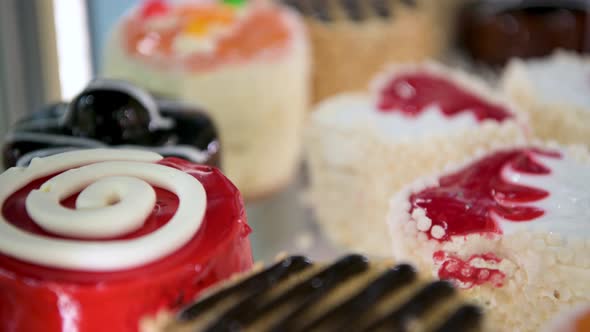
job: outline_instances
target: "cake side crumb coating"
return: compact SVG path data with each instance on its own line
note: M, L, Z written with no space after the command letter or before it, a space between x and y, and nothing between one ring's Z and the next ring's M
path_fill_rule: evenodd
M463 291L467 296L486 308L488 329L500 331L536 331L551 317L560 310L589 300L590 287L586 281L590 276L590 263L585 254L590 242L582 237L573 236L564 236L551 232L524 229L502 235L490 233L451 237L449 241L438 241L426 232L433 232L432 222L423 209L415 208L412 213L409 198L412 194L437 184L441 174L422 178L407 186L392 198L388 218L391 234L392 249L394 258L403 261L410 261L425 271L429 271L437 278L440 274L442 261L437 260L438 253L444 252L470 263L468 267L496 272L502 276L495 282L485 282L479 285L463 284ZM564 153L580 162L590 165L590 154L582 147L569 147ZM485 154L482 150L467 161L447 168L442 174L448 174L458 171ZM469 260L487 254L493 254L494 260ZM536 147L557 148L556 144L534 143Z

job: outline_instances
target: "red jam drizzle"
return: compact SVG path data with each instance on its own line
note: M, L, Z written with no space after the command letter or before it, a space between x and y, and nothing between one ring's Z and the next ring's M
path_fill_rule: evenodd
M250 244L247 237L251 230L248 226L241 196L236 187L215 168L193 164L177 158L165 158L160 164L181 170L197 178L203 185L207 193L207 210L200 229L186 245L169 256L141 267L112 272L71 271L29 264L0 254L0 331L36 331L57 332L66 330L90 332L108 331L137 332L139 319L155 314L162 309L175 310L189 303L205 288L234 274L249 269L252 264ZM27 195L31 190L39 188L43 180L33 182L10 197L2 207L3 216L12 224L31 233L51 237L58 237L41 230L29 217L24 206ZM156 188L157 203L142 228L120 238L128 239L151 233L168 222L178 208L178 198L172 193ZM65 206L72 206L75 195L62 202Z
M417 72L397 76L380 91L379 111L388 112L396 111L412 117L418 116L430 105L437 104L445 116L450 117L463 112L472 112L478 121L493 120L501 122L514 116L501 106L486 101L460 87L451 81L431 74Z
M514 202L525 203L537 201L546 197L550 194L543 190L508 183L502 179L501 172L503 167L508 165L521 172L540 175L549 174L550 170L537 162L532 157L533 153L559 158L559 153L534 149L517 149L497 152L479 160L459 171L441 178L438 186L425 189L410 196L411 212L416 208L424 209L427 217L431 219L433 225L440 225L445 231L445 235L439 241L447 241L453 236L459 236L477 233L489 233L502 234L502 229L492 217L492 212L511 222L529 222L543 215L544 211L538 208L530 206L505 206L501 202ZM428 231L429 238L434 239Z
M462 288L469 288L488 283L496 287L502 287L505 278L505 274L497 269L478 267L474 266L474 260L482 260L486 263L490 264L492 263L496 264L501 262L501 259L491 253L487 253L482 255L472 255L468 260L463 260L455 256L450 255L442 251L436 251L433 256L433 260L437 263L442 264L438 272L438 277L443 280L452 280Z

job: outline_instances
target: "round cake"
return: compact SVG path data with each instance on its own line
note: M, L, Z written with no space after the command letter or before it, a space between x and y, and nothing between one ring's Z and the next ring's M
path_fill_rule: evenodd
M489 322L500 331L536 331L560 310L590 300L590 261L587 254L589 217L587 208L590 201L587 188L590 183L590 155L585 148L550 146L517 146L492 151L477 156L462 165L450 168L441 175L422 178L405 188L393 198L389 217L394 257L400 260L409 260L442 279L450 280L489 310Z
M461 46L475 61L494 66L503 65L513 58L526 58L546 56L558 49L564 49L580 52L590 52L590 45L588 37L589 11L588 3L584 0L478 0L468 2L461 12L459 27L459 37Z
M296 14L269 1L223 1L201 0L173 3L160 0L147 1L124 17L115 28L105 56L104 74L108 77L126 79L155 92L189 101L208 110L219 127L223 151L224 171L248 199L266 195L282 188L290 182L298 169L300 156L302 128L308 105L310 60L304 27Z
M220 167L220 145L215 126L209 116L202 110L176 101L157 98L145 91L126 82L101 79L93 81L77 96L70 102L55 103L18 121L4 138L3 155L4 167L26 166L32 159L78 149L103 148L129 148L153 151L167 157L177 157L196 163Z
M420 61L435 57L441 56L448 46L451 17L456 0L434 1L413 0L409 1L401 0L351 0L347 1L333 0L281 0L304 15L311 39L314 66L313 79L313 101L318 102L336 94L365 88L373 76L385 65L392 62Z
M549 57L529 60L520 60L516 59L510 62L502 77L502 89L510 97L525 111L529 114L534 134L544 140L554 140L564 144L583 144L590 145L590 98L588 93L590 72L590 57L577 55L572 53L558 52Z
M165 158L148 151L99 149L70 152L33 160L27 168L12 168L0 175L0 199L1 203L0 228L0 331L74 331L95 332L108 330L126 332L137 332L142 321L162 311L174 311L192 300L206 287L251 267L252 259L248 237L250 231L239 191L215 168L195 164L176 158Z
M311 201L319 221L328 236L345 247L380 256L390 255L390 242L385 221L391 196L404 185L416 178L442 168L449 162L462 160L477 150L523 141L526 137L524 122L512 106L477 79L459 71L454 71L433 63L395 66L378 76L369 93L340 95L322 102L312 116L312 121L308 140L311 182Z

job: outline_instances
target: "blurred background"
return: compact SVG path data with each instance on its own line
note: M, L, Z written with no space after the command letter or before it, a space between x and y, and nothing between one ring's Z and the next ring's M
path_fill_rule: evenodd
M379 51L395 53L399 60L421 60L435 56L447 63L486 75L492 73L511 56L529 57L547 55L557 48L567 48L579 51L590 49L588 0L526 0L484 0L480 1L448 0L392 0L400 14L399 24L388 16L399 14L385 14L380 32L384 39L380 42L362 36L374 37L362 20L357 21L352 10L351 19L336 22L342 25L342 30L334 31L324 30L321 6L305 14L305 22L311 31L312 45L317 48L313 61L330 64L345 54L353 53L348 57L360 63L358 76L365 78L374 75L365 68L379 68L390 59L380 55ZM102 72L104 49L113 28L123 14L143 2L139 0L0 0L0 137L4 137L9 127L18 120L51 102L70 100L79 93L93 77ZM300 200L305 177L301 176L288 188L262 200L247 202L250 221L254 228L254 250L257 257L265 259L279 251L296 249L309 250L321 256L332 251L323 241L316 241L317 229ZM327 65L320 68L324 71L326 87L331 84L329 78L341 85L351 82L356 83L354 79L339 78L338 66ZM467 3L475 4L467 18L461 16L459 6ZM458 52L456 46L460 38L469 47ZM366 86L364 82L356 86L338 86L346 90ZM329 95L324 91L315 91L315 97ZM351 48L349 43L358 43L362 46ZM287 235L287 239L274 237L279 234ZM336 36L339 40L329 45L335 38L321 36ZM387 43L394 37L400 43ZM367 59L365 64L360 60L365 54ZM458 29L461 22L467 29ZM299 2L284 0L285 4Z
M50 101L69 99L80 91L101 66L102 47L109 32L114 23L125 11L138 2L133 0L105 0L77 1L62 0L36 1L2 0L0 6L0 133L4 133L8 125L27 112L37 110L44 104Z
M142 4L140 0L0 0L0 144L8 128L18 120L50 103L62 100L70 100L79 93L95 75L101 71L104 49L110 33L120 17L133 7ZM251 226L257 230L254 234L253 249L258 259L269 259L281 251L292 250L295 246L304 251L312 246L316 226L310 222L310 212L299 203L299 190L302 183L298 181L286 190L266 200L248 204L248 210ZM318 242L322 249L314 250L316 257L330 255L330 249L323 249L325 245ZM297 234L286 241L273 235L278 234ZM270 220L281 218L281 224Z

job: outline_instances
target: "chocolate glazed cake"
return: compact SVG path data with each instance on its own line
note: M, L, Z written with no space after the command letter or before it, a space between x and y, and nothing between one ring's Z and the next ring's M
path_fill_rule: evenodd
M370 263L365 257L358 255L348 255L329 265L313 263L304 257L298 256L289 257L261 271L235 281L229 285L217 290L181 312L179 316L170 323L164 324L163 331L171 332L180 331L389 331L479 331L482 315L478 308L462 302L460 297L450 284L442 281L432 282L422 280L411 266Z
M462 11L459 35L461 47L475 60L490 65L503 65L511 58L515 57L524 58L547 56L557 49L563 49L587 53L590 49L590 2L583 0L482 0L469 2Z
M311 40L314 65L313 78L314 90L313 101L317 102L340 92L364 89L374 74L391 62L414 62L440 56L446 48L448 44L450 14L455 6L456 0L435 1L421 0L280 0L284 3L294 8L304 16Z
M205 112L175 101L160 99L137 87L122 81L100 79L90 83L86 89L69 103L60 102L52 105L18 122L5 138L3 153L5 167L26 166L33 158L47 156L75 149L103 148L110 147L144 149L156 152L166 157L179 157L195 163L220 167L219 149L220 145L214 124Z

